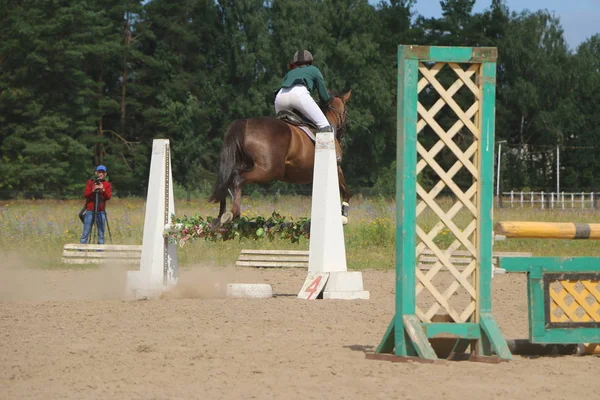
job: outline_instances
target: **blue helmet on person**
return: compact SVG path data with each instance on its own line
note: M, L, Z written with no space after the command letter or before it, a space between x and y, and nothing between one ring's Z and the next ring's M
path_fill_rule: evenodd
M103 165L99 165L96 167L96 171L102 171L107 172L107 168Z

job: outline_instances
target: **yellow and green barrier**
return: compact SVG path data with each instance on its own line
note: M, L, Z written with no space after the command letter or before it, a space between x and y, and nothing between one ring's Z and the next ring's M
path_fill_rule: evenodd
M577 344L576 352L584 354L594 354L600 350L595 343L600 343L600 257L501 257L498 266L508 272L519 272L527 274L527 279L529 330L529 343L534 344L558 344L562 345ZM507 221L496 224L495 234L509 238L574 239L600 239L600 224ZM512 352L531 352L531 347L510 343Z

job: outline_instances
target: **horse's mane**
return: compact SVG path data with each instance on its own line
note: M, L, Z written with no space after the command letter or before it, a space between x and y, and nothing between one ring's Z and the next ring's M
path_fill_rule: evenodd
M336 90L329 90L329 93L330 97L338 97L338 98L342 96L342 95L346 93L347 92L344 92Z
M335 90L328 90L329 95L330 97L330 101L335 97L340 98L343 93L344 92L342 92ZM329 103L320 103L319 105L321 109L324 113L328 110L328 107Z
M343 140L345 127L346 123L344 122L342 126L338 129L336 131L336 138L341 142ZM335 90L329 90L330 100L335 97L340 98L346 92L342 92ZM320 107L324 114L328 111L330 103L322 103L321 102Z

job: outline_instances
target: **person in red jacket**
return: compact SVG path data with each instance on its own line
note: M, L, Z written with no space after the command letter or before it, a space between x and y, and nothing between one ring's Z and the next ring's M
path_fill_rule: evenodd
M104 165L98 165L95 171L96 179L89 179L83 193L86 200L84 220L84 228L80 239L80 243L85 244L89 243L92 229L94 222L96 223L98 235L98 244L104 244L104 238L106 218L106 201L110 200L112 196L112 187L111 183L106 181L107 170ZM98 202L96 205L96 198Z

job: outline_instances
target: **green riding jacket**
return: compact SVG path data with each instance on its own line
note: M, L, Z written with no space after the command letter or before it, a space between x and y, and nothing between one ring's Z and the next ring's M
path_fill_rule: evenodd
M324 79L320 71L317 67L310 65L305 66L301 66L291 70L286 74L280 87L281 88L289 88L299 84L304 85L308 90L311 94L316 86L320 100L323 102L328 102L330 97L326 88Z

